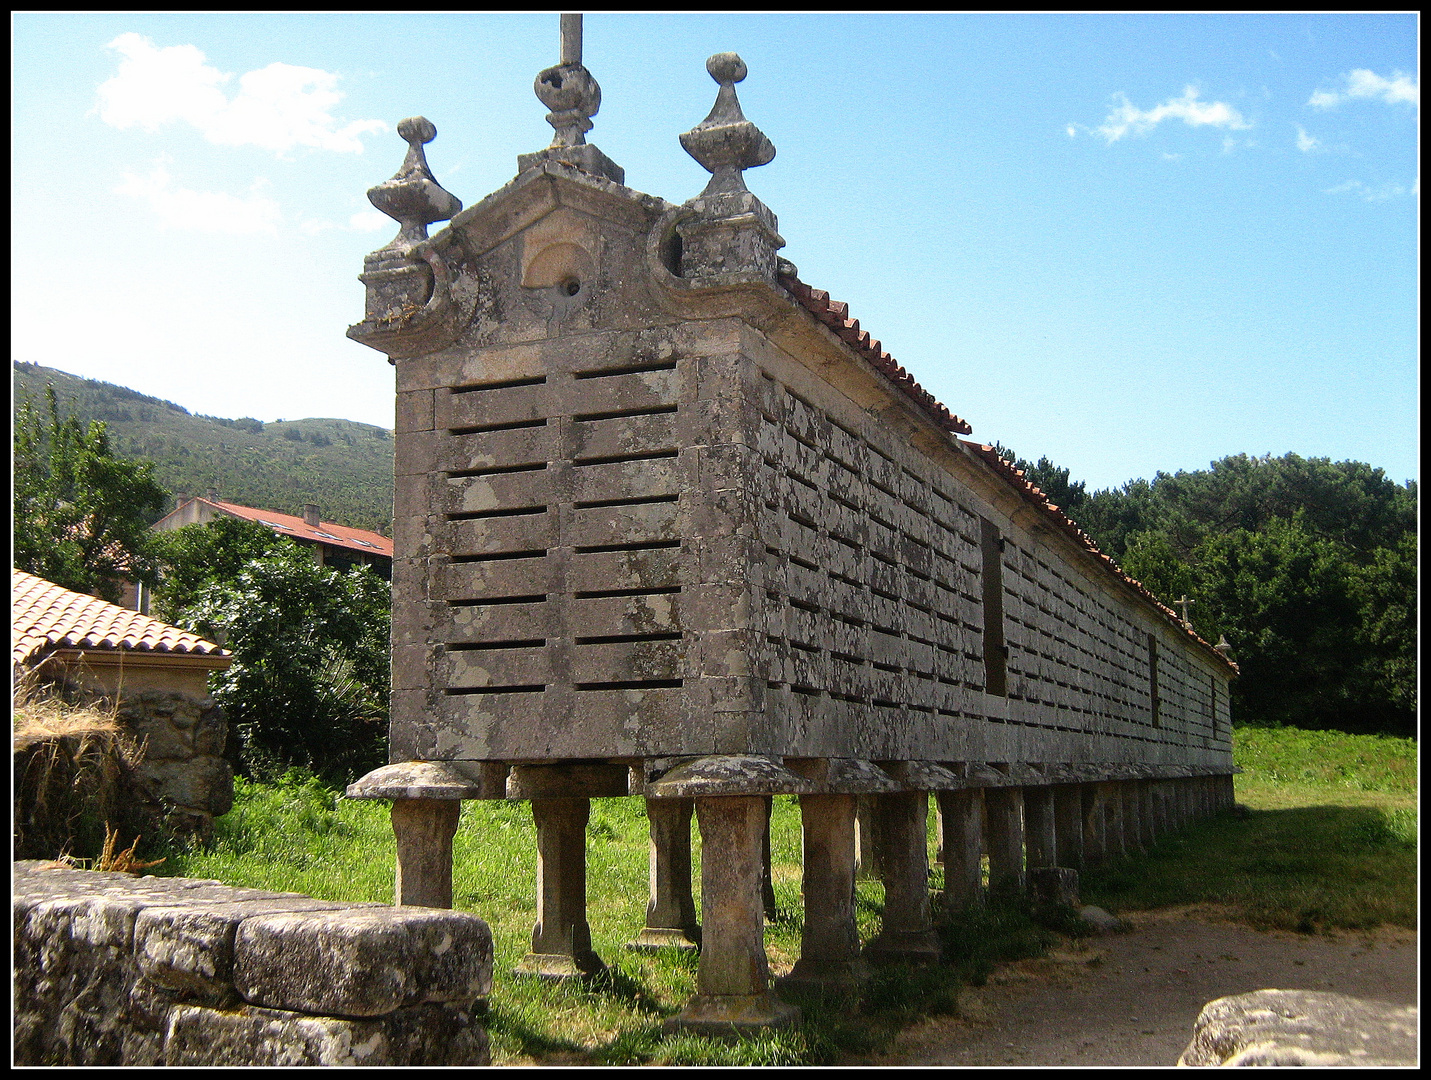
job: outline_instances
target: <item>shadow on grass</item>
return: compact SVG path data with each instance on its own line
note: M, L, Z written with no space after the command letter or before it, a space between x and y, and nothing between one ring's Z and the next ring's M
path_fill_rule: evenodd
M1318 805L1298 808L1226 813L1159 840L1147 855L1123 859L1082 875L1082 899L1114 910L1140 910L1192 903L1217 903L1254 926L1312 932L1328 929L1371 929L1383 923L1416 927L1416 849L1413 822L1375 807Z

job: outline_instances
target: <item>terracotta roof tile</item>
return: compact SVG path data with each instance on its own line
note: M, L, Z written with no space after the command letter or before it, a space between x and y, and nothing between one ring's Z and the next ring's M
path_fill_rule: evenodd
M264 524L280 534L304 540L393 558L393 540L368 530L353 528L323 521L316 529L299 516L249 507L222 501L199 499L224 513Z
M831 300L828 292L812 288L792 275L782 275L779 282L803 308L828 327L876 370L903 391L913 402L943 429L962 434L970 434L972 430L968 423L954 414L925 390L882 349L882 342L873 339L870 333L860 327L858 320L849 318L848 304Z
M72 591L15 568L12 579L12 665L26 664L38 658L40 653L56 648L112 649L228 656L219 646L195 634L97 598Z

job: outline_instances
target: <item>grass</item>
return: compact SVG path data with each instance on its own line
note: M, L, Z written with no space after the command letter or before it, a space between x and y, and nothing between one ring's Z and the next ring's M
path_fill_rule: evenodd
M594 948L608 965L610 977L593 985L553 985L511 976L527 948L534 919L535 833L529 808L521 803L465 802L455 843L454 904L487 920L495 940L494 984L488 1019L495 1063L771 1065L826 1064L886 1046L901 1027L923 1016L954 1012L960 986L982 984L998 962L1038 955L1076 928L1065 911L1060 921L1039 923L1022 902L1002 902L949 919L941 931L946 963L931 969L896 968L878 972L858 1004L838 998L802 999L803 1026L736 1043L661 1034L660 1025L694 992L697 959L689 954L630 952L623 947L642 929L647 888L647 823L640 799L593 799L588 844L588 913ZM1084 875L1083 900L1117 911L1210 901L1256 926L1313 930L1415 924L1416 758L1414 741L1320 732L1239 728L1237 799L1252 809L1245 817L1226 815L1163 839L1149 855ZM386 803L351 801L296 771L272 785L236 782L235 809L218 822L213 850L176 850L159 871L342 900L391 900L394 848ZM772 818L772 874L778 911L765 930L772 973L785 972L798 956L801 926L799 809L791 798L777 797ZM884 899L878 882L857 883L857 920L862 941L876 933ZM694 876L699 880L699 836L693 843ZM935 868L929 885L938 894L942 872Z
M1191 903L1212 903L1252 926L1310 933L1331 930L1368 930L1384 924L1412 929L1417 927L1417 757L1415 740L1321 731L1240 727L1234 731L1235 759L1243 771L1234 780L1237 801L1249 811L1243 816L1223 815L1162 839L1147 856L1082 876L1083 899L1117 912Z

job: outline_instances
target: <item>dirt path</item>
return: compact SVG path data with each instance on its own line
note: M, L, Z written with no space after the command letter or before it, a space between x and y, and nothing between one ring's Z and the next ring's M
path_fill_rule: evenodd
M1218 919L1207 907L1132 914L1129 933L1087 939L1041 959L1002 966L985 987L962 992L959 1018L938 1017L907 1029L887 1053L846 1064L986 1066L1003 1065L1172 1066L1188 1043L1195 1017L1206 1002L1218 997L1265 988L1323 990L1401 1004L1417 1002L1416 934L1394 929L1332 937L1258 931Z

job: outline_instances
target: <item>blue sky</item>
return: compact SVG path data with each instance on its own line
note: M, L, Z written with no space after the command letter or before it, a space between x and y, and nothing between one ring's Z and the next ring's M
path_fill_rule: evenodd
M1053 459L1095 489L1244 452L1363 459L1400 481L1417 476L1419 22L1414 15L588 15L584 59L604 93L590 140L626 169L627 185L678 203L698 194L707 177L676 140L707 115L717 89L703 68L710 53L738 51L751 72L738 88L743 108L778 148L775 160L745 178L774 214L803 280L839 299L937 397L973 425L975 438ZM551 141L531 80L557 58L557 15L100 15L13 15L13 357L132 387L210 415L270 419L333 416L392 426L392 370L383 356L343 337L362 312L361 259L397 231L363 195L402 162L397 120L422 113L439 128L427 155L437 179L469 206L514 176L517 156Z

